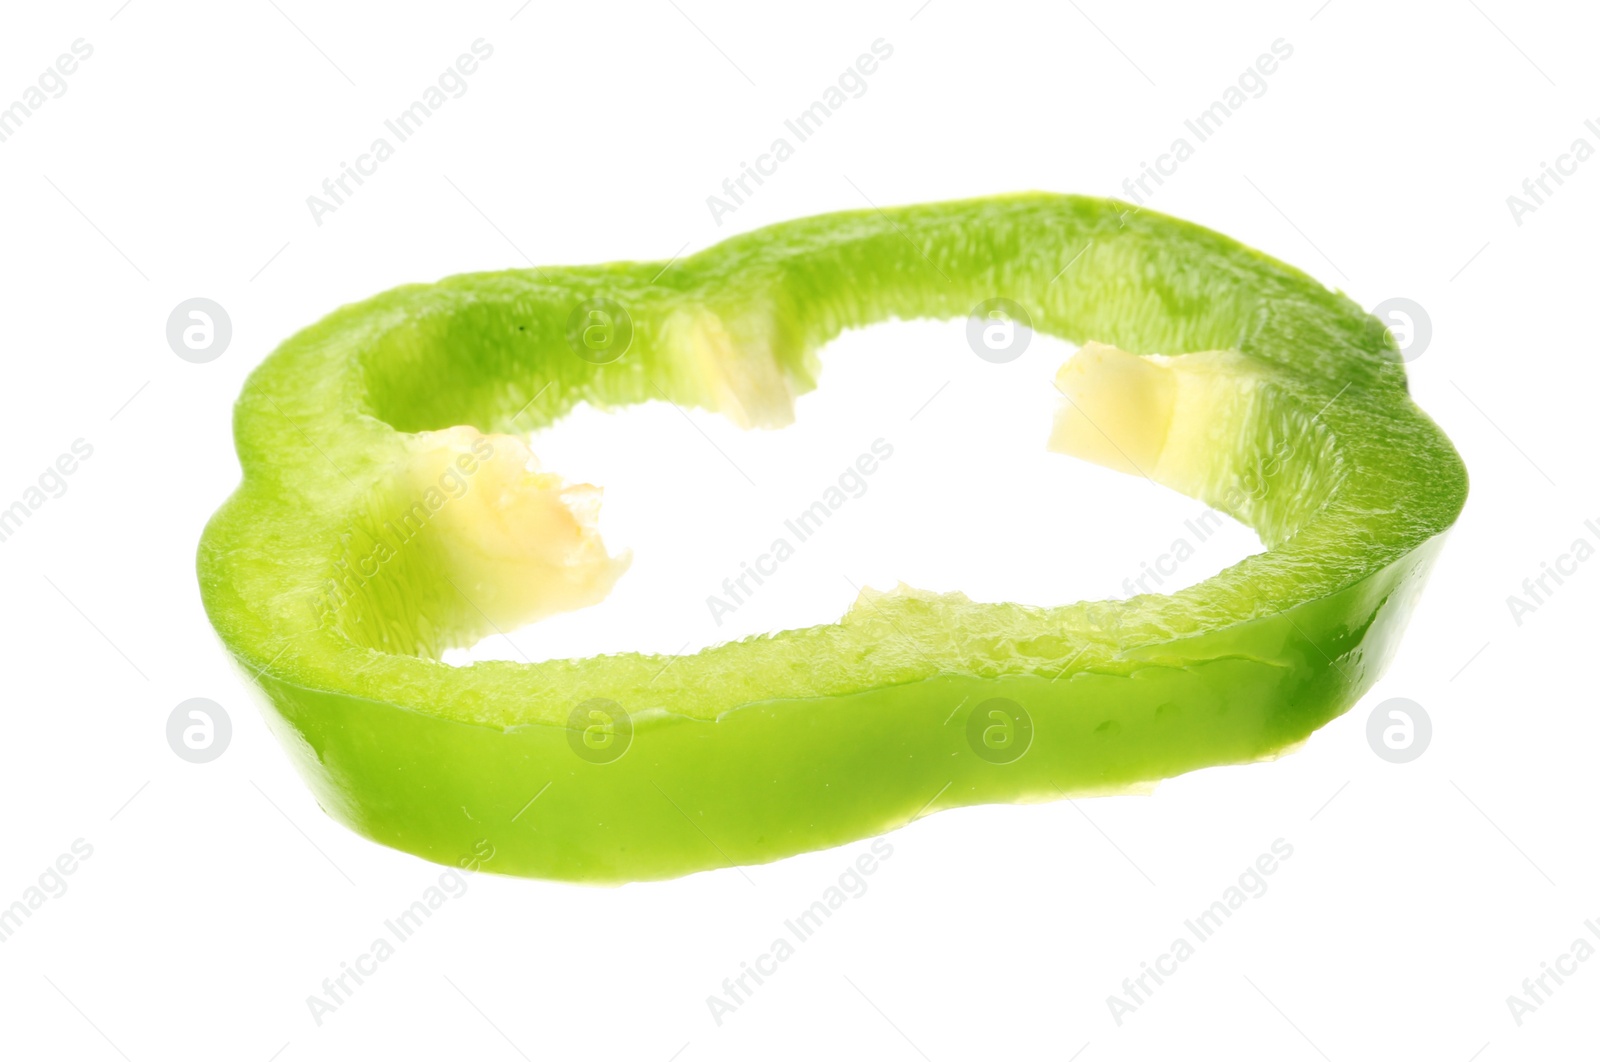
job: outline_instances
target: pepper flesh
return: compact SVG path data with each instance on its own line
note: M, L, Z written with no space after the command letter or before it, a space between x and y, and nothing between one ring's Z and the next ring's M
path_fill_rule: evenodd
M478 862L495 872L588 882L643 880L774 859L885 832L946 807L1121 791L1193 769L1274 757L1353 705L1389 660L1439 544L1465 502L1466 471L1444 434L1412 404L1395 344L1380 322L1302 273L1211 231L1110 200L1031 194L806 218L735 237L675 264L628 263L470 275L396 289L338 311L287 341L250 376L234 412L243 483L207 525L197 559L204 604L226 648L267 695L270 721L328 813L371 839L443 863ZM1085 345L1057 380L1064 396L1054 446L1165 483L1253 526L1267 549L1180 593L1042 608L911 590L865 595L838 623L720 645L682 658L628 652L580 660L447 666L438 657L516 619L586 602L589 591L507 598L493 618L473 600L533 562L479 547L487 567L463 577L461 544L478 532L452 501L417 513L419 433L523 433L553 423L580 401L608 407L660 399L720 411L742 424L780 425L793 418L793 397L815 386L817 349L843 330L891 318L958 318L997 295L1023 305L1036 330ZM627 355L606 365L574 356L565 339L573 309L598 297L626 306L633 328ZM1033 731L1024 755L1000 764L976 754L967 737L969 714L997 696L1023 707ZM586 536L581 504L567 525L548 507L541 528L562 527L602 581L617 561ZM588 748L631 740L619 758L583 754L572 729L606 717Z

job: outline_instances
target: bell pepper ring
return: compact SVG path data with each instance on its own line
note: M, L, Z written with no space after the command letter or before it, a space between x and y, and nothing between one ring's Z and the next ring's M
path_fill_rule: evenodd
M339 310L285 342L249 376L233 417L243 482L205 527L197 557L204 605L226 649L267 697L269 721L328 814L369 839L441 863L578 883L619 883L768 861L880 834L952 807L1126 792L1190 770L1278 757L1351 706L1385 668L1468 485L1464 466L1443 432L1411 402L1397 344L1381 322L1303 273L1205 228L1106 199L1024 194L805 218L746 233L682 260L482 273L398 288ZM843 331L890 319L954 319L1002 296L1023 308L1036 330L1080 345L1055 378L1061 397L1050 448L1145 477L1233 516L1256 531L1266 549L1179 593L1049 607L974 601L959 593L866 590L839 622L731 642L679 657L634 652L532 663L444 664L443 651L603 597L627 565L597 535L598 490L539 470L522 438L584 402L604 409L663 399L766 428L791 422L795 397L816 386L818 349Z

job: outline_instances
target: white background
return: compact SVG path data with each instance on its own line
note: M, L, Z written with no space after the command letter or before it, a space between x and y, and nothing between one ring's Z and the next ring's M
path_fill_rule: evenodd
M290 1060L371 1057L988 1059L1546 1059L1593 1051L1600 962L1588 962L1519 1026L1505 1000L1600 918L1592 777L1598 741L1592 666L1600 562L1588 562L1518 626L1505 600L1600 518L1594 475L1594 256L1600 161L1588 161L1519 225L1505 200L1600 119L1592 14L1573 4L1343 0L1218 5L968 2L754 4L658 0L617 7L514 0L453 5L105 0L9 9L0 38L0 103L12 100L79 37L95 52L0 150L4 372L0 504L11 504L79 437L95 452L0 551L8 661L0 758L0 906L18 898L80 837L94 852L0 949L0 1050L9 1057ZM200 608L192 560L202 523L237 483L229 410L245 376L278 342L337 306L397 284L472 270L673 255L770 222L824 211L1036 189L1116 195L1279 37L1294 54L1149 202L1298 264L1368 306L1400 296L1426 307L1433 340L1410 364L1415 395L1462 449L1473 490L1393 667L1364 701L1282 761L1194 773L1139 796L943 812L899 832L871 884L719 1027L705 1004L865 849L865 844L660 884L592 889L478 875L320 1027L305 1003L438 876L438 868L356 837L323 815L264 726L256 698L227 661ZM604 530L635 566L606 604L476 648L477 657L681 649L838 617L862 584L965 590L976 598L1052 602L1122 594L1121 581L1169 548L1199 504L1042 451L1053 402L1047 378L1070 348L1042 339L1006 367L978 361L957 323L884 326L838 340L793 430L757 435L657 404L606 417L584 410L534 443L550 469L608 487ZM720 629L703 600L879 436L897 451L819 539ZM305 201L480 36L495 52L452 100L338 211L314 223ZM1295 852L1246 907L1119 1027L1105 1003L1279 837ZM895 51L852 99L719 228L705 202L880 37ZM218 300L233 319L232 345L209 365L180 361L163 335L171 308L194 295ZM184 763L166 745L166 717L188 697L216 699L233 719L232 745L212 764ZM1435 737L1415 763L1384 763L1364 737L1368 713L1395 695L1425 706ZM1173 584L1195 582L1258 547L1233 526L1201 547Z

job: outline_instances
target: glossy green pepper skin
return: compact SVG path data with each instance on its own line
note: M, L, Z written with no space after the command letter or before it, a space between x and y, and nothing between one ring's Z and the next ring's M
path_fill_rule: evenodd
M1466 499L1466 471L1446 437L1410 401L1395 344L1377 320L1301 273L1206 229L1102 199L1032 194L808 218L736 237L673 265L630 263L472 275L401 288L340 310L286 342L248 380L234 417L244 482L207 525L197 563L206 608L227 649L268 695L274 727L329 813L371 839L445 864L467 863L494 851L484 870L607 884L770 860L882 833L942 808L1117 791L1201 767L1273 757L1350 707L1376 678L1394 649L1436 550ZM660 399L732 412L753 423L782 422L792 396L815 385L815 350L844 329L892 318L960 318L997 295L1021 304L1039 331L1080 343L1101 340L1138 355L1235 350L1250 373L1219 387L1206 446L1188 454L1182 489L1257 529L1267 550L1177 594L1039 608L920 593L873 595L835 624L722 645L680 659L629 653L579 660L446 667L438 654L491 632L488 619L447 575L439 529L429 529L334 606L326 589L371 549L408 496L396 473L412 433L469 424L484 432L523 432L554 422L580 400L607 407ZM597 297L625 306L634 331L625 357L605 365L575 357L566 337L576 307Z

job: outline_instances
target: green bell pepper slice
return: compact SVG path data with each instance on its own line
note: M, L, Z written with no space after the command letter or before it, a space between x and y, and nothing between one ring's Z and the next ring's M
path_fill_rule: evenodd
M1027 194L806 218L739 235L684 260L493 272L398 288L337 311L285 342L247 380L234 415L243 482L206 526L197 560L204 605L227 650L266 695L269 721L328 813L370 839L435 861L533 877L613 884L767 861L887 832L941 808L1122 791L1199 768L1275 757L1351 706L1386 666L1468 482L1450 441L1410 400L1396 343L1379 321L1301 272L1197 225L1093 197ZM893 318L960 318L994 296L1022 305L1036 329L1083 345L1056 380L1064 397L1050 445L1169 485L1254 527L1266 549L1180 593L1042 608L915 591L869 592L837 623L722 644L681 658L630 652L584 659L446 666L440 654L514 624L597 601L622 570L594 533L592 491L528 469L520 434L556 422L579 401L606 408L660 399L718 411L744 424L781 425L817 376L816 350L843 330Z

